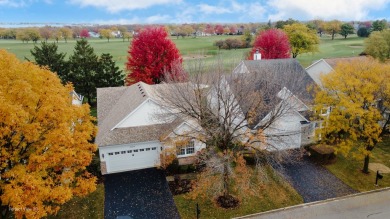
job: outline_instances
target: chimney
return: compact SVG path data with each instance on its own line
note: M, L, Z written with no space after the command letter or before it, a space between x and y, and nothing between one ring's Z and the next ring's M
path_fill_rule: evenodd
M256 52L254 54L253 60L261 60L261 53L259 53L259 49L256 49Z

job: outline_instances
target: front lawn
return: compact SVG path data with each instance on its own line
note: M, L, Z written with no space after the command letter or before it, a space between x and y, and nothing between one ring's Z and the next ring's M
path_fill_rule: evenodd
M87 219L91 218L98 219L104 219L104 184L98 184L96 190L90 194L82 198L78 197L73 198L68 202L63 205L57 215L48 217L49 219L70 218Z
M200 218L229 218L251 214L299 204L303 203L303 199L282 177L273 174L269 174L269 181L263 184L258 190L260 195L256 197L248 197L243 200L239 207L232 209L224 209L216 206L212 201L199 198L195 200L186 199L183 195L174 196L175 203L181 216L183 219L196 218L196 203L198 203L201 211Z
M384 178L378 181L379 187L374 185L375 183L376 173L370 170L370 174L363 174L361 170L362 170L363 166L363 160L355 160L352 158L346 158L341 155L337 155L337 160L333 165L324 166L330 171L337 177L352 188L362 192L390 186L390 173L386 174L382 174ZM390 135L383 136L383 141L381 142L373 149L371 158L369 163L380 163L390 167Z

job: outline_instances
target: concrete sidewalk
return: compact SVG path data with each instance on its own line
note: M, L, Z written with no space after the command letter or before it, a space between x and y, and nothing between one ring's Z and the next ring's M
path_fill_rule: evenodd
M356 219L363 218L377 219L390 218L390 188L383 189L357 194L342 197L315 202L289 207L266 212L239 217L236 219L291 219L295 218L306 219L329 219L327 218L338 219L352 218Z

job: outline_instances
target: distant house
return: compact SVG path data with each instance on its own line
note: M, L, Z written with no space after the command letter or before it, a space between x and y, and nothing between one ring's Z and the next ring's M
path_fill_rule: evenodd
M158 118L157 114L164 114L165 109L157 103L155 93L157 88L163 85L149 85L142 82L126 87L97 88L97 105L98 123L99 131L96 138L96 143L98 144L101 163L101 168L102 174L106 174L155 167L161 164L160 155L165 147L172 147L172 145L164 145L163 140L166 138L173 137L189 130L197 128L197 125L190 121L184 121L179 118ZM198 151L206 146L194 138L178 150L177 156L180 163L184 164L188 162L188 157L192 156Z
M96 32L90 31L88 32L90 37L93 38L99 38L100 36L100 34Z
M111 35L116 38L121 38L122 36L121 32L119 31L113 31L112 30Z
M340 62L350 62L354 60L364 60L368 58L364 56L357 56L359 57L355 57L335 58L331 58L321 59L317 61L316 61L308 67L307 66L306 70L310 76L315 82L318 86L322 87L322 85L320 79L321 75L325 75L329 73L334 70L335 66Z

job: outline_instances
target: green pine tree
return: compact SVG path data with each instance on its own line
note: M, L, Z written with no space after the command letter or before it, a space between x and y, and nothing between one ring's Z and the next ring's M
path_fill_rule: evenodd
M77 42L74 50L74 54L69 58L69 72L68 81L72 82L76 91L80 94L84 95L87 99L89 104L91 105L96 97L96 77L98 69L98 58L93 49L88 43L86 39L82 39Z
M118 68L113 60L113 57L108 53L104 53L100 56L99 61L99 66L97 71L96 84L97 87L109 87L122 86L124 85L124 81L125 75L124 75L122 70L119 70L119 66Z
M51 71L57 73L58 77L59 76L63 83L66 83L67 79L66 79L68 72L68 64L65 60L66 53L59 53L57 44L53 43L49 43L43 42L42 43L40 47L36 45L34 47L30 52L34 58L36 64L43 67L44 66L48 67ZM28 59L26 58L29 61Z

